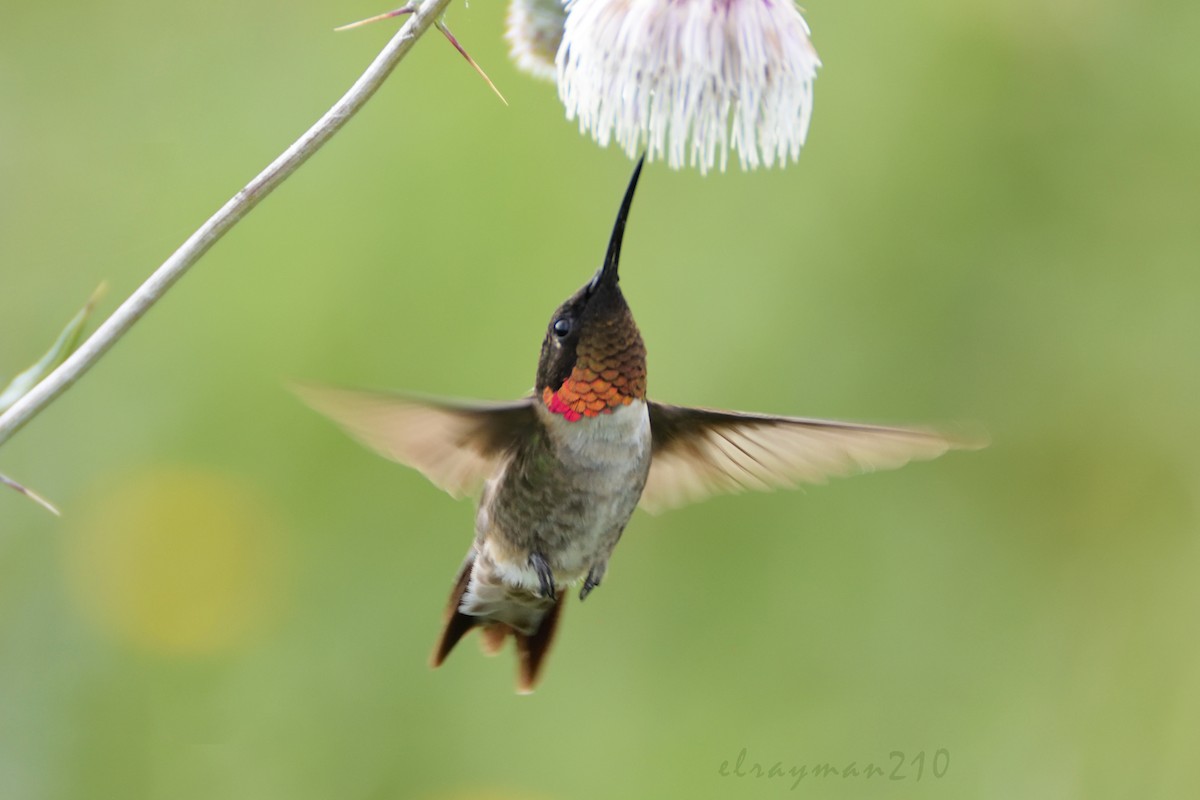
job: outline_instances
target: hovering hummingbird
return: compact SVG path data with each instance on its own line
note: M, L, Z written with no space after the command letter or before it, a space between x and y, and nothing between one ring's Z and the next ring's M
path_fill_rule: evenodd
M673 406L646 399L646 348L619 285L618 264L625 225L642 167L639 160L623 198L603 263L591 279L553 313L542 345L533 394L509 403L469 403L347 390L300 388L298 393L313 407L338 422L353 436L385 456L419 470L438 487L457 497L484 486L475 519L475 534L450 596L443 631L431 660L436 668L468 630L481 627L485 652L496 653L510 634L515 638L519 663L518 692L532 692L554 635L568 587L582 583L578 596L583 600L602 582L611 555L636 506L656 512L716 493L789 487L859 471L899 467L910 460L935 458L950 449L976 446L932 431Z

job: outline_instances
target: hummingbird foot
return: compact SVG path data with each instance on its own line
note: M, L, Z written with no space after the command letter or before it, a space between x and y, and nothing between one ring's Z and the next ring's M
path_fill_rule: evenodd
M556 601L556 593L552 571L544 556L537 552L532 552L528 559L529 566L533 568L539 580L541 594L552 601Z
M605 565L598 565L591 568L580 590L579 596L581 601L585 600L592 590L599 586L605 571Z

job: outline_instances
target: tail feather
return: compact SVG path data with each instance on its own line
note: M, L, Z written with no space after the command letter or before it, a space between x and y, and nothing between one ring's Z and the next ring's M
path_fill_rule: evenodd
M472 589L472 578L475 566L475 555L473 551L463 564L451 593L445 614L445 626L431 660L432 667L440 666L462 637L475 627L481 627L482 646L485 653L494 656L502 647L510 634L515 639L518 658L517 692L524 694L532 692L540 676L543 664L553 641L561 611L562 599L552 603L531 593L526 598L523 591L490 583ZM465 598L469 606L474 605L481 613L469 614L461 612ZM475 593L482 590L488 597L483 604Z
M430 663L435 668L440 666L459 640L479 622L478 618L463 614L459 610L462 596L467 589L474 561L473 551L465 561L459 573L445 613L446 622L441 636Z
M546 613L538 629L530 636L514 631L519 661L518 692L522 694L532 693L540 676L541 667L553 641L565 594L562 600L554 603Z
M482 648L486 655L492 656L498 654L512 630L509 626L500 623L484 625L481 632L482 638Z

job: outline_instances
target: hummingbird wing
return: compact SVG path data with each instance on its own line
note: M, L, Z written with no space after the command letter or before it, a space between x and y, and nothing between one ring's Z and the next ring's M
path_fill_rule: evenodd
M793 488L802 483L823 483L829 477L900 467L911 460L932 459L951 449L973 449L983 446L983 441L960 440L932 430L909 429L674 406L649 402L649 416L653 439L653 457L640 506L652 513L696 501L717 493Z
M295 386L294 391L311 407L341 425L353 438L387 458L417 469L436 486L456 497L471 493L496 470L499 463L518 441L532 432L537 422L532 397L506 403L476 403L406 396L398 394L305 386Z

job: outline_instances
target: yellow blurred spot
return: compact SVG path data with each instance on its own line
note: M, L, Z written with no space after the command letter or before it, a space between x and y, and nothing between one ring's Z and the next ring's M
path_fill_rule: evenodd
M201 655L215 653L242 642L272 616L281 601L283 552L275 518L260 499L242 483L211 472L175 468L135 474L104 490L65 543L69 581L85 613L104 630L150 650L171 655Z

